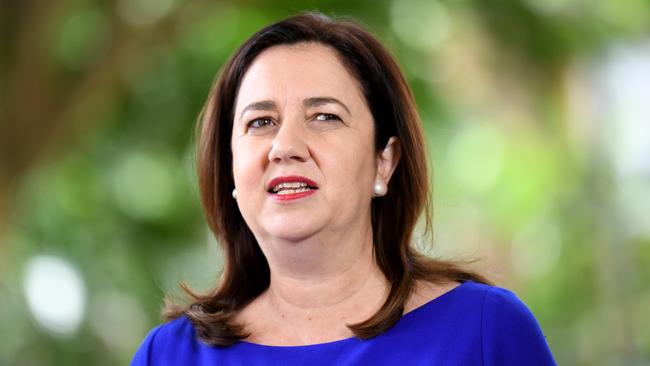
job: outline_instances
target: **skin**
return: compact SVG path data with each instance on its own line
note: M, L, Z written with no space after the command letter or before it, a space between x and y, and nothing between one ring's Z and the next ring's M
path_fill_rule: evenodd
M374 131L373 118L357 81L347 70L332 48L316 43L276 46L266 50L255 59L244 77L236 101L231 142L233 157L233 174L238 195L237 203L246 222L255 236L270 266L271 278L270 288L240 312L239 319L251 334L247 341L271 345L297 345L321 343L353 336L345 325L365 320L378 310L386 297L388 283L374 261L372 249L371 204L374 182L388 183L398 162L400 153L399 141L392 136L384 149L378 153L374 150ZM315 181L319 188L315 194L295 200L280 202L269 197L267 191L271 178L288 175L300 175ZM454 284L443 285L419 284L407 306L407 311L449 290ZM306 105L305 101L325 97L339 101Z

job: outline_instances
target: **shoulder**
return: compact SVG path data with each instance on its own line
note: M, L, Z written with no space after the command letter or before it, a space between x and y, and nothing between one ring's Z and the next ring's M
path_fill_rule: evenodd
M417 281L409 298L405 304L404 312L407 313L423 306L453 290L457 287L461 285L460 283L453 281L442 283L434 283L426 281Z
M541 330L534 316L528 307L511 291L507 289L494 286L480 285L483 294L482 309L482 318L484 335L496 335L496 333L508 333L512 334L528 332L537 333L541 334Z
M193 344L197 342L194 327L186 316L181 316L153 328L146 336L135 353L131 363L132 366L140 366L157 364L156 360L169 360L178 357L179 353L186 353L193 348Z
M486 365L503 365L516 364L539 365L555 365L553 358L547 343L546 338L532 312L512 291L499 287L480 284L474 284L475 291L482 293L481 320L483 356Z
M476 282L470 280L459 284L451 285L447 285L439 296L447 295L447 293L456 295L457 306L460 303L465 305L466 309L479 312L483 321L492 319L493 320L504 321L508 320L530 324L537 324L535 319L532 313L529 309L517 296L514 292L504 288Z
M450 307L466 315L481 315L482 308L489 293L494 290L501 291L514 295L507 290L469 280L471 281L459 282L452 281L441 283L434 283L425 281L421 281L416 284L413 292L405 306L406 312L431 304L439 302L445 302Z
M398 338L407 338L421 349L439 350L446 361L440 364L473 364L506 366L511 365L555 365L545 338L531 311L511 290L472 281L466 281L458 285L446 287L447 291L435 297L403 318L392 334L391 340L395 343L399 342Z
M483 285L484 289L483 302L483 316L484 320L493 320L499 322L516 323L512 325L536 324L536 321L532 313L526 305L511 291L507 289L494 286Z

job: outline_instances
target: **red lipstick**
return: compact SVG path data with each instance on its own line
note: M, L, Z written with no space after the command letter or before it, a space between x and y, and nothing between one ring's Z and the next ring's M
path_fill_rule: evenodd
M272 179L267 186L267 190L270 197L276 200L281 201L285 201L292 200L308 196L313 194L317 192L318 187L317 183L305 177L299 176L281 176ZM303 183L307 186L308 190L292 193L285 193L281 194L279 193L273 192L273 188L282 183ZM306 187L300 187L304 189ZM293 190L297 190L297 188Z

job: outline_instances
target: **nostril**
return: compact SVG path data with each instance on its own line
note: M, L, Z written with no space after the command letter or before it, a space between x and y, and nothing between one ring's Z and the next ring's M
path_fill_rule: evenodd
M309 156L309 149L305 141L300 137L285 135L277 135L271 146L268 155L268 160L272 162L279 163L285 161L287 162L292 161L298 161L303 162L308 160Z

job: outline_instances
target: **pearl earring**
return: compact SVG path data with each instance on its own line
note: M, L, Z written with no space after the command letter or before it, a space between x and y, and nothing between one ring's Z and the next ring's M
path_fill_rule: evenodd
M232 197L235 199L237 199L237 193L236 189L233 189L232 193Z
M387 192L387 187L383 182L377 181L376 181L374 185L374 196L377 197L384 196Z

